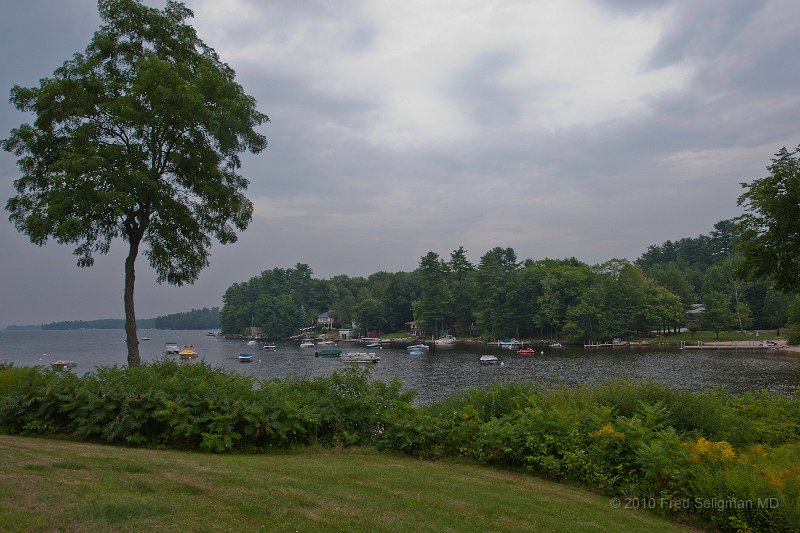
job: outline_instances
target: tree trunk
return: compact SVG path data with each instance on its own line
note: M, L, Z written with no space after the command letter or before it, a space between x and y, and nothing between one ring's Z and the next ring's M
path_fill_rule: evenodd
M129 253L126 259L125 264L124 298L125 320L125 327L128 352L127 357L129 367L133 367L142 365L138 347L139 343L138 339L134 303L135 263L138 251L140 239L134 237L130 237Z

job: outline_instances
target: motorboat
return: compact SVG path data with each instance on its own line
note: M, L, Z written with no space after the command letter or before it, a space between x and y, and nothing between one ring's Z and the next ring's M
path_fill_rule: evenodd
M457 339L453 336L448 334L443 336L438 339L434 340L434 345L439 346L455 345Z
M531 348L524 348L526 349L521 349L516 352L519 355L527 356L536 354L536 350L535 350Z
M563 348L563 345L559 342L554 342L550 344L549 347L552 348L556 349Z
M178 354L180 350L178 346L177 342L172 341L170 342L165 343L165 354L170 355L174 355Z
M242 362L251 362L255 356L251 353L240 353L238 357L239 361Z
M257 344L256 340L251 340L247 342L248 347L249 346L255 346Z
M193 345L189 344L185 344L178 354L181 358L188 359L193 358L198 356L198 354L195 350Z
M407 347L407 351L416 351L425 352L429 351L430 347L424 344L417 344L415 345L411 345Z
M315 357L339 357L343 351L337 348L326 348L315 352Z
M277 349L277 347L275 344L269 343L267 345L266 343L263 347L264 350L273 351Z
M494 364L498 364L499 360L496 356L492 355L484 355L480 357L480 363L484 365Z
M367 344L366 344L365 348L374 348L381 349L382 347L381 343L379 342L375 342Z
M73 368L77 366L77 362L70 360L59 359L54 362L50 365L55 369L61 369L66 370L70 368Z
M380 358L373 352L348 352L340 356L342 360L346 362L363 363L375 363L379 362Z
M313 347L315 346L314 342L309 339L306 339L302 341L300 345L300 348Z
M316 344L323 346L328 346L335 345L335 342L331 340L327 339L325 339L320 341Z
M522 346L522 342L514 338L504 338L506 339L501 339L498 343L500 347L507 348L513 348L518 346Z
M409 349L408 351L408 355L415 356L421 356L428 352L418 349Z

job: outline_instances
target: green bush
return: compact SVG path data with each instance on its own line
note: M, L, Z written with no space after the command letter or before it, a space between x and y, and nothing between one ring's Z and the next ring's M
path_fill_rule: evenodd
M60 434L121 444L195 449L217 453L313 444L327 446L373 446L426 458L462 457L487 464L519 469L558 480L572 480L617 496L648 498L664 513L683 512L699 515L725 530L789 530L800 520L800 399L764 393L729 394L721 389L703 392L675 391L657 383L634 381L624 378L600 384L549 389L520 382L463 392L431 405L414 406L414 393L403 390L398 380L387 383L371 379L367 370L353 369L310 379L287 378L255 382L251 377L201 364L185 364L164 360L134 368L102 368L82 376L41 367L20 369L0 366L0 430L13 433ZM725 502L750 502L749 506L725 505Z

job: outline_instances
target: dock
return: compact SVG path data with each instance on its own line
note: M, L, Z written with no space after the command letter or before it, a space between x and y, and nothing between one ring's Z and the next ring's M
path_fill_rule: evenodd
M740 345L739 342L725 343L716 342L708 344L700 341L696 344L686 344L685 340L680 342L680 350L756 350L769 349L773 347L752 341L747 341L746 344Z

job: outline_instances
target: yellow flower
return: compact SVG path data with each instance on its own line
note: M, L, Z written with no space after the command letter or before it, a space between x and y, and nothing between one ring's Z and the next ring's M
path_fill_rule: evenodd
M588 434L594 438L599 438L607 435L620 440L624 439L625 437L624 433L616 431L611 424L606 424L598 429Z
M700 437L696 442L688 445L689 450L693 461L698 462L725 461L731 461L736 459L736 454L730 444L726 441L709 441L704 437Z

